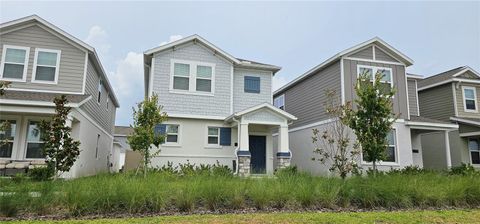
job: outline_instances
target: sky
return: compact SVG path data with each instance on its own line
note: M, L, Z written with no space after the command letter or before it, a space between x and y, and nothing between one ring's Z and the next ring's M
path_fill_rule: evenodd
M26 16L36 14L59 27L65 31L95 47L112 84L121 107L117 110L116 125L127 125L131 123L132 107L142 100L144 92L143 65L143 52L154 47L194 34L198 34L235 57L281 66L282 70L275 75L273 81L275 90L339 52L377 36L414 60L414 65L407 68L407 72L428 76L461 66L467 65L480 72L480 1L472 2L411 2L379 2L375 1L335 2L156 2L149 1L97 2L57 2L39 1L33 2L0 0L0 23Z

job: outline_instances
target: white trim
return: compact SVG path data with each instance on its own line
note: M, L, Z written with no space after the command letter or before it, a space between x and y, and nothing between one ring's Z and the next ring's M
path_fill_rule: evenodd
M235 66L231 65L230 84L230 114L232 114L234 109L234 96L233 98L234 90L234 67Z
M407 78L413 79L417 79L415 80L420 79L424 79L424 77L422 75L410 74L407 73L406 77L407 75Z
M218 116L203 115L199 115L181 114L168 114L168 117L171 118L180 118L197 119L203 119L218 120L222 120L226 119L226 117Z
M32 70L32 75L31 82L33 83L52 84L58 84L58 80L60 65L61 54L61 50L54 50L50 49L36 48L35 51L34 60ZM52 68L53 66L55 69L54 80L52 81L38 80L36 80L36 72L37 66L48 67ZM56 64L55 66L43 65L38 65L38 52L54 53L58 54L57 55Z
M383 61L379 60L375 60L359 58L351 57L343 57L344 59L358 61L374 63L379 63L386 64L397 65L406 66L405 64L396 62Z
M450 120L455 121L462 123L470 124L480 126L480 122L472 121L473 120L464 119L456 117L450 117Z
M26 82L27 73L29 58L30 51L30 47L17 46L11 45L3 45L3 46L0 69L0 80L14 82ZM3 78L4 74L4 69L5 63L7 63L5 58L7 49L25 50L25 57L23 65L24 67L22 79L7 78ZM8 64L15 64L20 65L20 63L8 62Z
M411 121L405 121L405 125L410 126L420 126L434 128L458 129L459 126L456 124L451 124L435 123L429 122ZM415 129L419 129L421 128L415 127L411 127ZM442 130L444 129L440 129L438 130ZM428 129L426 128L425 128L423 129Z
M392 90L394 87L394 82L393 84L394 79L393 74L393 69L391 68L374 66L357 64L357 80L361 74L360 73L360 69L363 68L371 69L372 71L372 76L370 82L372 82L374 83L376 78L376 74L377 74L379 70L385 70L390 72L390 83ZM379 81L382 83L387 83L389 82L383 81ZM407 87L406 87L407 93L408 93ZM406 78L405 76L405 80L406 82ZM407 82L406 85L408 85ZM407 102L408 105L408 100ZM406 98L408 99L408 97Z
M455 81L467 83L480 84L480 80L467 79L463 78L454 78L451 80Z
M86 79L88 72L87 74L88 68L88 54L86 51L85 56L84 74L82 88L82 94L85 94L86 84Z
M8 90L22 91L31 92L51 93L65 94L82 95L82 93L80 92L71 92L63 91L47 90L31 89L13 88L8 88Z
M207 124L206 127L206 135L205 148L221 148L220 141L220 127L217 125L211 125ZM210 144L208 141L209 136L210 137L217 137L217 144ZM209 129L212 128L218 129L216 130L218 131L217 135L210 135L209 133Z
M344 65L344 57L341 57L340 62L340 66L341 90L341 102L343 106L346 102L345 89L345 82Z
M165 142L160 146L173 147L181 147L181 125L177 123L172 123L166 122L168 123L161 123L165 125ZM176 132L177 137L177 141L175 142L167 142L167 136L169 135L167 131L168 130L168 126L177 126L177 134ZM175 135L175 133L170 133L170 135Z
M414 80L415 82L415 90L416 98L417 112L417 116L420 116L419 100L418 89L418 83L416 79Z
M468 71L472 72L473 73L479 78L480 78L480 74L474 70L467 66L466 66L464 70L462 70L459 72L453 75L453 77L455 77L459 76Z
M184 60L174 59L170 59L170 80L169 91L170 93L181 94L199 95L206 96L214 96L215 92L215 68L216 64L196 61ZM189 81L189 86L188 90L184 90L174 89L174 67L175 63L184 64L189 64L189 72L190 72L188 77ZM206 79L204 78L197 78L197 66L202 66L211 67L212 71L211 78L209 79L211 82L211 92L197 91L196 86L197 79ZM180 77L187 77L185 76L177 76Z
M409 96L408 85L408 81L407 77L406 68L404 68L405 87L406 94L407 108L407 118L409 121L411 116L410 111ZM393 73L392 75L392 80L393 78ZM418 103L418 98L417 101Z
M456 84L452 82L452 89L454 104L454 112L456 117L458 117L458 106L457 101L456 90L457 92L455 85L456 87Z
M373 44L372 47L372 57L375 62L376 60L376 48L375 50L376 46L376 45Z
M149 99L153 94L153 89L154 75L155 69L154 71L155 65L155 57L153 56L151 61L150 72L149 79L148 93L147 95Z
M9 99L0 99L0 104L22 105L29 106L55 106L55 104L53 102L41 101L21 100ZM79 103L69 103L64 106L75 108L76 107L78 107L82 104L87 100L90 98L88 98Z
M465 83L480 84L480 80L467 79L461 78L454 78L450 79L439 82L432 84L419 88L419 92L420 91L431 88L455 81Z
M480 131L476 131L478 132L474 132L462 133L458 135L461 137L467 137L476 136L480 135Z
M463 103L462 101L464 108L464 112L477 113L478 113L478 102L477 98L478 98L477 94L476 87L470 86L462 86L462 91ZM466 108L466 100L473 100L471 99L466 99L465 96L465 90L473 90L474 96L475 109L474 110Z
M446 159L447 167L449 170L452 166L451 155L450 143L449 136L449 131L447 130L443 132L445 132L445 137L444 141L446 152Z
M245 115L245 114L258 110L262 108L267 108L272 110L272 111L277 113L291 120L296 120L298 119L294 116L285 111L282 110L270 104L266 103L263 103L256 106L251 107L242 111L237 112L231 115L227 118L227 120L232 117Z

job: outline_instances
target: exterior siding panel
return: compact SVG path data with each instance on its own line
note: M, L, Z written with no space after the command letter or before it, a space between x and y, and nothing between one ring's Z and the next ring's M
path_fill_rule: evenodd
M443 85L419 92L419 96L420 114L425 117L446 121L449 121L449 118L455 115L454 106L454 102L452 90L452 84L448 83L448 84ZM461 99L457 98L457 101Z
M417 91L417 81L414 79L409 79L407 80L408 84L408 90L409 108L410 114L415 116L419 116L418 112Z
M370 46L366 48L350 55L349 56L349 57L365 59L369 59L372 60L373 58L373 50L372 46Z
M272 72L266 71L253 70L236 68L234 70L233 100L234 112L241 111L254 106L258 105L262 103L272 103ZM244 84L245 76L251 76L260 78L260 93L250 93L244 91Z

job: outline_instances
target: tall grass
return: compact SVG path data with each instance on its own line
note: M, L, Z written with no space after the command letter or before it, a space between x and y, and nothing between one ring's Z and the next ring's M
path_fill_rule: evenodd
M17 183L6 179L0 179L0 191L3 195L0 199L0 213L4 216L15 216L19 214L62 214L72 215L122 213L137 213L171 211L189 212L197 209L213 211L252 208L260 210L270 208L309 209L346 207L357 208L414 208L460 206L480 206L480 177L473 175L449 175L431 172L412 175L400 174L381 175L374 177L351 177L344 181L337 178L317 177L306 174L282 175L275 178L258 178L246 179L228 176L199 175L181 176L152 173L146 179L128 174L102 175L67 181L45 182L35 182L25 181Z

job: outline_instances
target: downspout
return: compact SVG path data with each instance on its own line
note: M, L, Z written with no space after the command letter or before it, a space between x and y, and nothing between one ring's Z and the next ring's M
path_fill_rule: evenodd
M239 149L240 137L240 121L235 118L235 116L232 117L233 121L237 122L237 148L235 150L236 163L236 167L235 170L234 175L236 175L238 174L239 164L238 154L237 153Z

